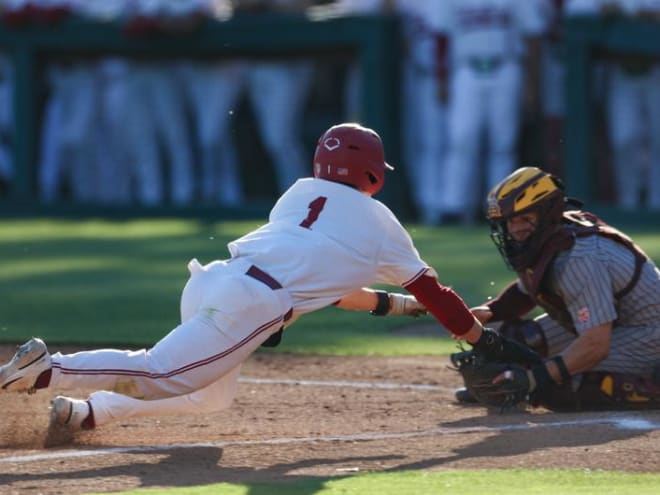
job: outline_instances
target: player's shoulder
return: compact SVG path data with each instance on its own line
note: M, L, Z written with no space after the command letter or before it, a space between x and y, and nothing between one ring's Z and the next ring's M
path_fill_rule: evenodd
M569 249L558 254L553 265L553 268L556 276L571 276L571 274L581 273L583 274L607 271L609 266L613 263L618 263L623 259L632 259L631 254L627 247L609 238L598 235L588 235L590 236L577 237L573 246Z
M601 237L597 235L588 235L584 236L576 237L574 245L571 251L574 256L584 256L588 255L589 251L598 248Z
M591 266L595 258L595 254L597 247L598 236L591 236L577 237L572 246L568 249L558 253L553 264L553 269L556 275L568 271L579 270L581 266Z
M387 218L395 217L386 205L381 202L365 194L350 186L343 184L319 178L310 177L297 180L279 199L277 203L284 203L292 201L307 201L311 198L324 197L328 202L337 205L341 205L342 209L347 209L357 216L373 216Z
M586 236L578 237L572 250L573 257L589 258L594 259L612 252L625 251L629 251L629 249L621 243L609 237L595 234Z

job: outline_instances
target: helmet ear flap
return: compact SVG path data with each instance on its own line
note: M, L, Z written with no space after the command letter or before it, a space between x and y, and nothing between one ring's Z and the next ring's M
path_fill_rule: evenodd
M369 182L373 185L374 185L378 184L379 180L378 179L374 174L369 171L367 171L367 175Z

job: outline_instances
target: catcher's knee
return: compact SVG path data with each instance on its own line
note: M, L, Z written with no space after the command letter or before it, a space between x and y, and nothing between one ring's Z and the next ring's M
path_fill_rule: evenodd
M518 319L514 320L504 321L499 328L499 334L523 344L532 349L545 358L548 356L548 346L546 337L540 324L533 320Z
M555 411L617 410L629 410L660 409L660 384L652 380L639 376L621 373L595 372L588 372L583 374L578 388L574 391L571 386L555 387L548 391L541 397L537 397L536 404Z

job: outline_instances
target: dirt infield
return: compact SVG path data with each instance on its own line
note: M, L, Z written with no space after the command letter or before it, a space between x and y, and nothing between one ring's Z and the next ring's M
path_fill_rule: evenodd
M416 469L555 467L660 472L660 412L592 414L557 414L542 410L496 413L480 407L461 407L453 402L453 388L460 384L459 377L447 367L447 359L430 357L366 358L310 357L283 355L255 355L245 364L239 396L231 409L212 415L131 420L78 435L69 445L45 448L49 399L59 391L42 391L32 396L11 394L0 395L0 494L77 494L151 487L188 486L228 481L245 483L284 479L344 476L364 472ZM0 349L0 359L4 361L14 350Z

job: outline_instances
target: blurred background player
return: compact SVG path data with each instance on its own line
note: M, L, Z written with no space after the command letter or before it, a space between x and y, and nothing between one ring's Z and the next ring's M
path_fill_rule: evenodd
M94 128L96 121L96 86L94 78L93 64L80 57L70 56L60 58L48 64L46 71L46 79L48 90L41 130L41 146L39 158L38 175L39 188L42 200L51 202L61 198L63 194L67 194L76 202L89 203L95 199L95 178L94 144L90 130ZM37 10L54 8L56 4L50 0L32 1L34 20L38 17ZM77 7L77 2L73 0L63 0L57 3L64 13L73 12Z
M163 203L167 197L174 205L188 205L192 202L194 191L194 174L191 137L187 124L183 93L175 75L175 61L163 60L131 60L125 92L125 108L131 108L135 110L127 113L123 127L126 150L131 168L135 167L138 186L139 201L145 205L157 205ZM130 14L123 26L125 34L134 37L147 37L162 33L161 23L176 15L177 4L166 0L134 0ZM167 173L163 168L167 164Z
M440 69L437 54L439 38L432 24L439 11L441 0L429 0L422 2L414 0L338 0L325 7L326 14L335 16L394 15L400 17L402 33L401 60L402 77L401 94L401 130L403 161L410 183L413 202L417 211L417 219L426 224L436 224L441 215L443 202L437 191L441 189L446 151L446 104L440 99L439 84ZM365 86L359 61L353 60L347 67L344 94L345 105L344 114L346 118L360 120L362 112L363 92Z
M438 51L445 48L437 45L444 42L434 30L432 23L434 18L440 12L442 0L429 0L422 2L411 0L395 0L395 12L401 17L403 40L401 113L402 119L401 131L403 155L410 182L410 189L418 214L418 218L423 224L434 225L440 221L443 211L443 199L437 192L442 190L447 148L446 103L441 97L439 79L444 68L438 62Z
M12 141L14 137L13 88L14 83L12 63L6 54L0 52L0 195L7 192L10 188L14 176L13 153Z
M660 63L652 58L639 55L625 54L618 54L613 61L608 62L609 80L607 91L607 121L613 156L615 192L617 205L627 210L634 210L645 206L656 211L660 210ZM600 7L601 14L609 16L649 19L657 22L660 18L660 0L601 0ZM647 202L642 202L645 194Z
M120 168L110 171L101 168L99 148L102 116L100 104L102 89L99 77L97 60L91 58L71 56L55 59L49 66L47 74L48 96L42 119L42 137L39 170L39 184L42 201L51 202L66 199L85 204L104 202L105 196L110 196L121 189L117 186L122 173ZM98 9L99 2L92 0L68 0L59 4L73 15L93 18L94 9ZM105 10L110 8L117 2L109 1Z
M542 128L542 162L545 170L557 175L562 175L564 144L563 132L565 109L565 53L563 53L563 30L562 25L565 19L572 15L599 15L598 0L541 0L540 7L546 20L546 28L541 40L540 55L540 83L539 87L541 128ZM598 70L596 79L602 79L603 75L602 70Z
M446 36L448 47L448 81L444 82L448 93L448 153L442 191L445 203L444 223L472 221L476 213L474 183L474 177L482 178L487 188L492 187L498 179L513 170L520 127L522 94L530 95L527 104L532 107L538 104L537 93L539 36L543 33L546 21L536 0L447 0L438 4L442 8L437 18L436 29ZM483 131L486 135L485 174L479 173L478 161L482 144ZM530 84L530 91L523 92L526 83Z
M307 173L306 156L302 139L302 131L304 112L312 83L313 61L304 58L275 60L266 58L244 60L247 67L244 83L262 142L274 166L277 190L281 194L300 177ZM234 14L250 14L257 15L264 12L282 12L301 15L316 2L309 0L231 0Z
M562 22L565 16L566 0L544 0L545 15L547 16L547 26L541 43L540 92L540 110L542 118L543 154L542 161L546 170L552 173L560 175L562 171L564 97L565 99L564 82L565 71L564 64L564 55L562 51Z
M237 59L226 59L222 60L188 60L180 62L178 70L182 85L188 111L193 121L193 130L199 163L199 181L198 194L201 201L211 204L218 204L226 206L237 206L243 202L244 197L232 126L246 71L245 64ZM219 20L228 18L232 11L230 0L198 0L186 2L189 15L197 15L203 18Z

